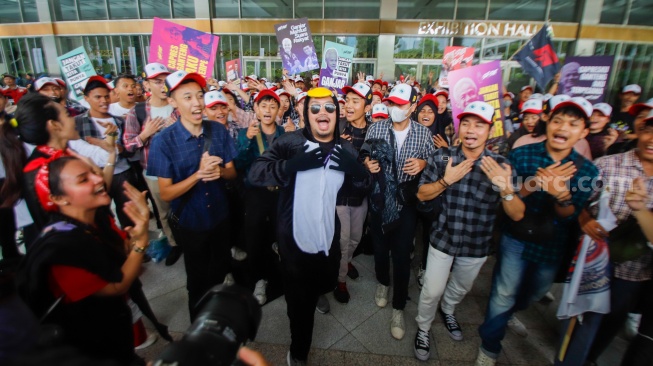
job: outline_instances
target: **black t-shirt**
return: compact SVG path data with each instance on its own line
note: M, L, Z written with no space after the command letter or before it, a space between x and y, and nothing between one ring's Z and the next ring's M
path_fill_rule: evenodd
M606 154L605 139L609 134L609 133L607 128L597 133L589 133L586 138L590 147L592 159L595 159L605 155Z
M621 132L625 131L625 132L629 134L634 133L634 117L627 112L618 111L612 114L611 123L616 124L617 129Z

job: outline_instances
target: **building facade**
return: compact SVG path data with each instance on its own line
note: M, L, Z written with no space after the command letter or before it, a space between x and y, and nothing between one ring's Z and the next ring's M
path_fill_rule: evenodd
M21 73L25 72L59 74L56 57L83 45L99 74L140 73L147 61L153 16L163 18L221 36L215 73L218 78L224 76L224 62L241 57L244 71L273 79L281 76L281 64L273 25L292 18L308 17L319 60L323 43L328 40L356 47L354 70L394 80L400 74L412 76L425 83L431 70L436 78L440 71L444 46L455 45L476 47L474 64L491 60L501 60L508 90L515 91L531 81L516 62L510 60L513 53L548 20L553 27L556 52L562 61L568 55L614 55L615 59L609 85L612 98L623 84L638 83L644 90L644 97L653 97L653 0L359 0L355 1L329 0L0 0L0 72Z

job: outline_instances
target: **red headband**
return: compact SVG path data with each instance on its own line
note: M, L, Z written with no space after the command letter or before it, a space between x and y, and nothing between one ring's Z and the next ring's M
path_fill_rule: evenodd
M49 164L53 161L69 154L63 150L59 150L46 146L39 146L36 150L50 157L47 158L43 157L35 159L30 162L25 166L24 171L26 173L38 169L34 183L34 188L38 199L41 205L46 212L58 212L58 207L50 200L51 190L49 184Z

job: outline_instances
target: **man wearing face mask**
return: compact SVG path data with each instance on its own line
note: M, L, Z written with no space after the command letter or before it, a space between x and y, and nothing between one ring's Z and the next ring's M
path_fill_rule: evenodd
M333 290L336 285L340 258L340 224L336 212L336 199L345 179L351 179L355 187L365 189L370 183L370 177L364 166L357 159L356 151L350 142L340 138L338 128L339 104L333 91L319 87L308 91L304 104L304 119L307 123L303 129L286 133L278 137L272 144L251 166L247 179L252 185L262 187L279 186L279 200L277 215L277 232L283 279L292 340L287 358L289 365L305 365L311 345L315 310L320 294Z
M375 179L374 187L370 199L372 215L371 224L375 249L375 266L378 283L375 298L376 304L380 307L386 307L390 282L390 252L392 252L393 270L393 312L391 324L391 335L397 339L403 339L405 328L403 311L407 301L410 272L410 253L415 232L417 215L416 206L417 200L416 195L420 172L426 167L426 160L435 150L431 132L425 127L409 118L417 106L417 98L415 89L405 83L394 87L384 102L388 102L388 110L391 118L385 121L377 122L370 127L361 151L366 166ZM377 196L382 196L383 204L378 204Z

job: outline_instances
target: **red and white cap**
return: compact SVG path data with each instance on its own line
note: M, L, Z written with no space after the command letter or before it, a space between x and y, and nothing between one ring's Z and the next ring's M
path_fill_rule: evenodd
M372 112L372 117L375 118L387 118L389 117L388 112L388 110L385 104L381 103L374 105Z
M515 97L515 95L511 92L507 92L503 94L504 99L507 96L511 98L512 99L516 98Z
M556 95L551 98L548 103L549 103L550 109L553 110L559 103L570 100L571 98L570 96L563 94L559 94L561 95Z
M198 83L202 89L206 87L206 80L200 74L196 73L189 73L183 70L179 70L167 76L165 82L167 90L168 95L178 87L183 81L188 80L192 80Z
M40 78L34 83L34 87L36 91L38 91L44 86L49 84L52 85L60 87L61 85L53 78L47 77L43 77L41 78Z
M388 97L382 101L389 101L395 104L400 105L410 104L415 103L417 98L417 94L414 88L409 85L405 84L400 84L393 88Z
M290 93L286 91L284 90L286 89L279 89L274 92L280 97L281 95L285 95L289 98L291 97Z
M147 79L151 79L163 74L167 75L171 74L170 73L167 68L167 67L160 63L150 63L145 66L145 71L146 77Z
M269 89L264 89L256 94L255 99L254 97L254 102L257 103L264 97L266 96L270 96L274 98L278 103L280 103L280 99L278 95L273 91Z
M622 94L629 93L633 93L637 95L640 95L642 91L641 87L639 85L635 84L631 84L624 86L622 90Z
M383 80L379 79L377 79L373 81L373 84L378 84L382 86L383 84Z
M561 108L567 106L572 106L578 108L583 111L586 118L590 118L593 111L592 105L585 98L579 97L573 97L568 100L557 103L552 109L552 113Z
M436 97L440 95L443 95L448 101L449 97L449 94L447 90L441 89L439 90L437 90L432 94Z
M345 96L349 93L352 92L364 99L371 99L372 96L370 92L371 90L369 86L364 83L360 82L359 82L351 86L346 86L342 88L342 91Z
M266 79L268 78L262 77L258 80L261 82L263 82L267 84L268 80Z
M495 111L493 107L489 104L485 102L479 101L475 101L470 103L465 107L464 111L457 116L459 120L468 115L472 115L478 117L485 122L489 124L493 124L493 118Z
M319 78L320 78L318 74L313 74L311 80L319 80Z
M307 95L307 92L302 92L298 94L297 95L296 100L297 98L297 103L299 103L305 99Z
M645 121L649 121L653 120L653 110L651 110L648 114L644 120Z
M553 95L549 93L545 93L547 94L544 94L543 99L542 97L543 102L547 102L549 100L553 97Z
M367 75L365 79L365 81L370 82L374 82L374 77L371 75Z
M642 109L653 109L653 98L652 98L645 101L647 102L634 104L629 110L629 114L635 116L640 113Z
M304 80L301 75L297 75L296 77L295 75L294 81L297 82L302 82L303 84Z
M541 99L536 98L532 98L525 101L523 105L521 111L521 113L527 113L538 114L542 113L543 109L543 104Z
M222 92L218 91L211 91L205 94L204 93L204 98L205 108L209 108L217 104L228 105L228 102L226 98Z
M593 106L593 111L597 111L601 112L604 116L609 117L610 117L613 109L612 106L607 103L598 103Z
M371 93L373 94L371 95L378 96L382 101L384 97L384 94L381 92L379 91L375 91Z
M105 85L109 90L113 90L114 88L112 84L107 82L107 80L103 77L99 75L94 75L93 77L92 75L89 79L88 78L84 84L84 89L86 89L86 86L92 82L95 81L99 81Z
M522 92L528 89L530 89L532 93L534 91L533 87L529 85L526 85L522 87L520 91Z
M246 81L250 80L257 81L258 81L258 79L257 75L253 74L248 76L247 76L243 79Z
M346 104L346 103L345 99L340 96L337 97L338 103L345 104Z

